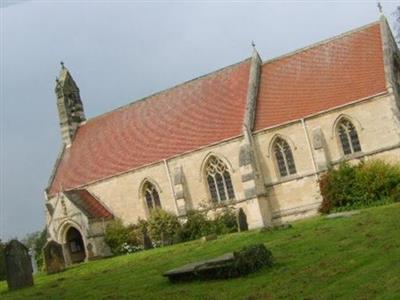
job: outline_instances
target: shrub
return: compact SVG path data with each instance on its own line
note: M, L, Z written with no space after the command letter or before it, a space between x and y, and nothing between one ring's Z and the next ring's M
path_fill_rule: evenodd
M203 211L192 210L187 213L187 220L182 226L178 234L180 241L187 241L196 239L212 234L225 234L235 232L237 231L237 227L236 216L234 209L226 206L218 209L215 213L213 218L209 218L207 215L207 212Z
M326 174L322 175L319 181L320 188L323 199L322 204L320 208L320 212L324 213L328 213L335 207L348 207L352 205L356 198L357 188L355 184L355 167L352 166L346 163L340 164L338 169L330 169Z
M257 245L252 245L242 248L240 251L234 252L235 260L235 266L234 268L237 273L242 276L256 271L265 266L271 267L273 264L273 259L272 252L266 248L263 244L255 244Z
M111 252L116 255L127 253L129 253L131 247L138 246L138 240L133 226L124 226L120 220L116 219L107 224L105 235L104 239L106 244L110 247Z
M239 231L238 230L236 218L236 214L234 209L230 207L223 207L222 209L217 212L215 217L213 221L215 230L214 233L219 234L225 234L235 232Z
M337 169L331 169L326 173L320 177L319 183L323 201L319 210L323 213L328 213L333 210L346 210L374 205L389 202L400 201L400 165L391 165L385 162L378 160L362 162L357 165L353 166L346 163L341 164Z
M179 230L180 232L181 225L178 220L177 216L164 210L156 208L152 210L148 222L148 227L152 240L156 242L160 242L162 246L165 245L172 244L178 236Z
M361 163L356 169L356 184L360 191L360 201L367 203L371 201L379 201L384 199L393 197L393 201L397 197L396 194L400 188L400 165L391 165L385 162L378 160L374 161L371 161L367 163Z
M201 280L235 278L233 277L245 276L258 270L265 266L271 267L273 264L273 259L272 252L266 248L263 244L256 244L254 245L247 246L238 251L233 252L233 259L226 261L213 261L215 262L208 261L204 266L200 266L193 274Z
M214 232L214 226L213 222L208 219L205 213L196 210L192 210L187 213L187 220L182 226L179 232L179 236L181 241L187 241L197 239L203 236L208 235Z

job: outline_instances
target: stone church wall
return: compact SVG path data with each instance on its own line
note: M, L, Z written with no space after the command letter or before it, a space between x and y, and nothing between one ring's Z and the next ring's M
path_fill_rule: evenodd
M361 155L375 154L385 148L389 148L400 144L400 126L396 117L393 111L394 105L394 100L389 96L385 95L374 99L337 109L331 111L306 120L307 127L311 130L316 127L320 127L324 134L331 161L335 163L339 161L343 158L341 147L335 131L335 126L338 119L342 116L349 118L356 127L362 150Z
M230 172L235 192L237 207L242 207L254 224L260 225L260 217L265 223L276 222L287 221L315 214L321 199L317 182L319 173L327 168L330 163L336 164L344 159L335 129L337 121L342 115L349 118L357 129L363 153L345 158L348 160L359 159L367 155L366 159L373 157L381 157L387 160L398 161L399 150L394 148L399 146L400 138L398 121L393 113L392 99L386 95L381 97L325 112L305 119L304 123L297 121L258 132L254 134L255 147L266 191L265 195L259 195L260 205L252 206L252 200L245 198L239 164L239 150L243 137L236 138L202 149L191 152L98 182L87 187L89 191L98 197L119 217L126 223L135 223L140 218L146 218L149 213L142 195L142 183L148 180L157 186L160 196L161 204L164 209L180 215L184 214L178 208L177 198L184 197L185 210L201 209L208 203L210 198L203 171L205 162L210 155L216 155L226 163ZM280 178L271 144L276 137L284 138L291 147L296 165L296 174L284 178ZM178 170L182 181L179 186L179 192L174 182L174 178ZM315 144L315 134L323 139L320 146ZM314 156L315 166L311 155L311 150ZM252 211L257 208L262 211Z
M86 188L104 202L111 210L116 217L120 218L126 223L136 223L139 218L147 218L149 213L145 201L141 192L143 183L147 180L155 185L159 193L162 207L166 210L176 213L176 210L173 199L173 195L170 186L168 176L166 172L164 164L161 162L152 165L97 182Z
M276 223L292 220L315 214L322 199L317 182L319 173L325 169L320 167L323 162L327 168L330 164L335 165L342 161L347 160L356 162L362 159L382 159L389 162L398 163L400 159L400 129L399 122L394 111L394 99L386 95L341 108L337 108L304 120L304 126L301 121L259 132L256 136L258 151L265 183L267 187L267 195L265 201L269 201L272 212L272 221ZM279 178L276 163L270 146L276 135L286 139L291 147L296 165L297 174L283 178ZM343 115L352 121L357 130L362 149L361 153L343 158L341 146L336 133L336 123ZM314 149L313 138L317 128L323 139L323 157L319 154L319 149ZM311 147L315 162L315 169L310 152ZM307 131L310 146L307 141L304 127Z

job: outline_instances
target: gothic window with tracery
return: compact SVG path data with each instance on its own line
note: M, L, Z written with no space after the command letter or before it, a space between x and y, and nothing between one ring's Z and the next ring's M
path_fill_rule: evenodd
M160 199L159 194L156 188L153 183L147 182L143 185L143 193L148 209L151 210L158 207L161 207Z
M226 200L233 199L235 196L230 174L226 165L222 160L215 156L211 156L208 161L205 170L208 186L212 201L218 203Z
M344 119L339 122L338 127L338 133L342 148L344 154L347 155L362 151L361 150L361 147L356 129L352 123L348 119Z
M296 174L296 168L292 151L289 145L285 140L281 138L277 138L274 144L273 148L277 164L279 171L281 177L290 176L288 175Z

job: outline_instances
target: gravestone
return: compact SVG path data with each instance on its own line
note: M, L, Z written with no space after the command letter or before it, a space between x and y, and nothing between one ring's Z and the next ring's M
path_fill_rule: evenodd
M246 275L256 271L265 266L272 266L273 262L273 257L271 251L267 249L262 243L245 247L238 251L227 253L221 256L212 259L190 263L168 271L162 275L166 277L172 282L176 282L194 280L198 279L203 280L232 278Z
M87 247L88 259L89 260L95 257L93 250L93 246L92 243L88 243L86 249Z
M217 239L217 235L215 234L211 234L204 236L201 238L201 242L204 242L202 243Z
M62 245L58 243L53 240L47 242L43 248L43 252L45 268L47 274L51 274L60 272L64 270L65 268L65 261L63 253Z
M239 232L245 231L249 230L248 229L247 217L242 208L240 208L237 212L236 216L236 220Z
M152 241L151 240L147 232L147 230L142 232L143 236L143 247L145 250L152 249L153 247Z
M33 286L33 280L31 260L28 248L17 240L12 240L5 246L5 253L6 275L8 287L10 290L14 290L19 289L25 287Z
M347 218L360 213L360 211L349 211L345 212L341 212L335 213L330 214L325 217L327 219L343 218Z

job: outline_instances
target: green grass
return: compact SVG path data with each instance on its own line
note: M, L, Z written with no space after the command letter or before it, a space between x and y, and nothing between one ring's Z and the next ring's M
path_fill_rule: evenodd
M5 299L189 299L400 299L400 204L390 205L366 209L350 218L333 219L329 220L322 217L318 217L293 223L293 228L265 232L253 231L222 236L205 244L196 241L119 257L76 265L59 274L51 275L38 274L35 278L35 287L8 293L5 281L0 283L0 298ZM210 258L252 243L264 243L273 253L277 263L271 268L265 268L246 277L234 279L172 284L160 274L167 270L197 260Z

